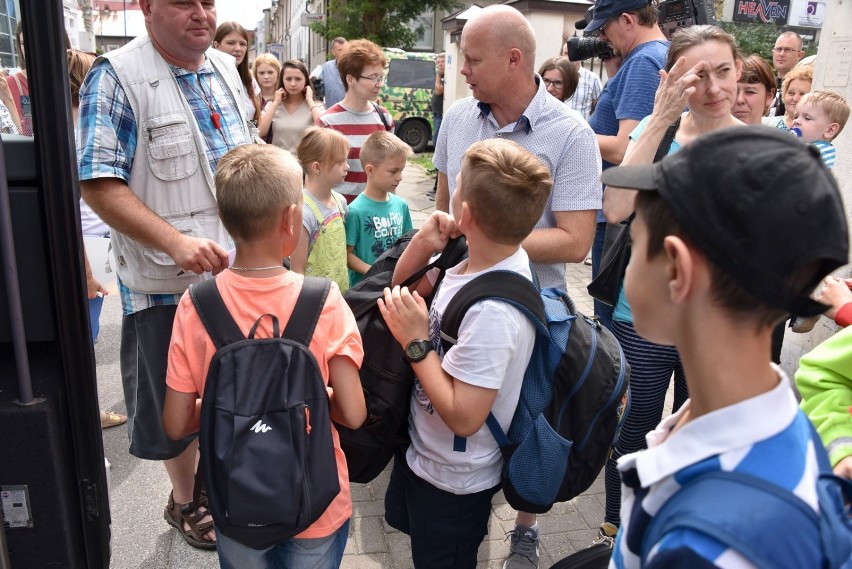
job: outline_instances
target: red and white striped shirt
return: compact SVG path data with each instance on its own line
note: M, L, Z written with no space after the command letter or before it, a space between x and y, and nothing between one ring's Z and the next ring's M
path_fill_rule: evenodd
M391 115L385 108L371 104L371 110L364 112L355 112L338 103L331 107L317 119L316 124L322 127L334 129L346 136L350 144L350 150L348 156L349 171L343 183L334 189L344 195L355 196L361 193L366 186L367 178L360 160L360 150L367 137L374 132L384 130L393 131L394 124ZM388 127L386 128L379 114L379 109L383 114Z

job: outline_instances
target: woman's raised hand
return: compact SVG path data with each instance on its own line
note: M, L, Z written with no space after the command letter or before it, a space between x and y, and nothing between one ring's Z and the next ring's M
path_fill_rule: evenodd
M686 62L685 58L681 57L673 66L670 71L660 70L660 83L655 95L653 114L665 120L667 124L673 123L687 106L689 97L695 92L697 83L702 79L702 75L706 72L707 62L701 61L689 70L685 70Z

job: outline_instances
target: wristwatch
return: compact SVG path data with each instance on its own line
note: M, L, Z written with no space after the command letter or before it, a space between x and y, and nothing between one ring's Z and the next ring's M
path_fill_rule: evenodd
M405 356L408 361L414 363L419 362L425 359L428 353L434 349L432 343L426 340L416 339L408 343L405 348Z

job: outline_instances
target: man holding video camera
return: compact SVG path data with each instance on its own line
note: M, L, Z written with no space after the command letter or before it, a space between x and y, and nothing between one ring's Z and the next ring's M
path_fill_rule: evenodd
M597 137L604 168L619 165L623 159L629 140L629 135L641 119L651 113L656 90L659 84L659 70L664 67L669 42L658 26L657 8L648 0L598 0L591 11L591 20L585 27L586 34L599 30L599 38L611 46L614 60L621 59L620 68L609 64L606 68L611 75L602 92L589 122ZM599 211L593 251L593 276L598 275L607 223ZM606 326L610 324L612 308L595 300L595 312ZM585 59L594 55L596 50L577 50L588 52L572 59ZM572 51L569 45L569 58Z

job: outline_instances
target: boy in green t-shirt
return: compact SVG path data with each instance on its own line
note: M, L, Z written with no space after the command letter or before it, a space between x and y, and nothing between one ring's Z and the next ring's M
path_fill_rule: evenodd
M367 187L350 205L345 224L350 287L360 281L378 257L393 245L404 234L413 228L408 206L405 201L394 193L401 180L407 157L412 154L411 148L390 132L379 131L369 135L360 150L360 159L367 177Z

